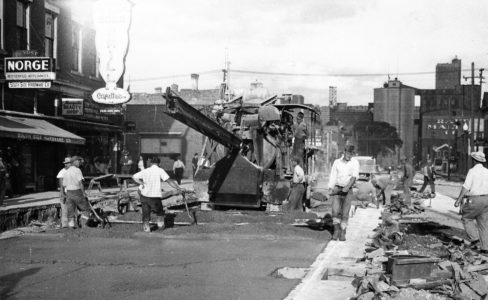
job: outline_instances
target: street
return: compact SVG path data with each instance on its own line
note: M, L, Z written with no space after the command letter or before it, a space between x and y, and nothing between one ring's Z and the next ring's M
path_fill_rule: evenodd
M288 224L262 223L241 225L219 224L198 225L189 227L177 227L151 233L142 233L139 225L114 224L112 228L85 228L76 230L64 229L40 234L26 235L20 238L1 240L0 298L29 299L104 299L108 298L131 299L283 299L300 280L278 278L272 273L281 267L294 267L307 268L322 250L330 237L328 231L314 231L308 228L296 228Z

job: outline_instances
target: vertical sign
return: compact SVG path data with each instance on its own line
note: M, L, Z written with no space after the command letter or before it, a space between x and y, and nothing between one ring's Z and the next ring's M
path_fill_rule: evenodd
M96 33L96 45L97 51L100 61L99 66L100 74L106 83L106 87L97 90L91 95L95 102L106 104L120 104L130 101L130 94L125 90L116 86L116 83L124 73L125 65L125 58L127 53L129 41L129 30L131 22L131 15L132 5L130 1L126 0L99 0L94 5L94 10L93 14Z

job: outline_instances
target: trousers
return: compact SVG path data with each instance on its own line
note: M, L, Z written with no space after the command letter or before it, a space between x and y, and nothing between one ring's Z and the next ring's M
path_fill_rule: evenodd
M341 224L341 227L345 228L347 225L349 217L349 212L351 208L351 204L354 196L351 188L347 193L341 191L336 194L332 196L332 216L333 224ZM341 187L336 186L337 189Z
M288 210L293 211L303 211L303 198L305 190L304 184L294 184L290 193Z
M480 240L481 250L488 250L488 195L485 196L476 196L468 197L468 200L463 204L462 209L462 219L465 230L467 234L471 241Z
M423 193L428 184L430 185L431 193L435 193L435 185L434 180L427 176L424 176L424 181L422 186L419 192L422 193Z
M142 221L144 222L148 222L150 221L150 217L151 211L154 211L158 217L160 217L164 216L164 209L162 205L162 198L158 197L147 197L140 194L141 207L142 211Z
M79 189L80 190L68 190L66 193L67 198L66 200L67 216L68 220L73 219L75 218L76 208L77 208L81 211L82 211L86 212L90 210L90 205L89 207L88 201L84 196L83 192Z

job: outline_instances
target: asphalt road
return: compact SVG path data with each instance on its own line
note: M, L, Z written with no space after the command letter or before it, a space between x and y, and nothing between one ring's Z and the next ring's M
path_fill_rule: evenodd
M277 278L273 272L282 267L309 267L316 257L325 247L331 235L326 231L299 228L279 223L256 224L224 224L200 225L182 229L174 228L148 233L140 233L140 225L114 225L110 229L90 228L74 230L64 229L29 235L0 241L0 299L170 299L283 299L300 280ZM109 234L112 230L118 234Z

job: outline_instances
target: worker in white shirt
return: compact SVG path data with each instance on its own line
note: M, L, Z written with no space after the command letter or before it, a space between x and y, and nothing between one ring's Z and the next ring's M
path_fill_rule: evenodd
M181 184L181 180L182 180L185 168L185 167L184 163L180 160L179 156L174 158L173 170L175 177L176 180L179 186Z
M66 171L71 165L71 157L66 157L63 162L64 166L58 173L56 178L58 179L58 183L60 191L60 195L61 217L61 227L64 228L68 227L68 216L66 204L66 188L64 183L63 182L63 178Z
M288 206L288 210L293 211L303 211L303 198L305 191L305 175L303 170L299 163L301 160L299 156L294 156L292 159L292 165L294 169L293 173L292 186L288 201L289 202Z
M352 157L354 152L354 145L346 145L343 156L340 158L335 160L332 166L329 181L329 194L332 199L332 215L334 230L332 240L338 240L345 241L346 231L349 216L349 212L351 208L351 203L354 197L352 189L354 183L359 176L359 162Z
M159 167L160 159L157 157L153 157L150 162L150 167L147 168L133 175L133 180L139 185L142 214L143 228L144 232L151 232L150 223L150 214L153 210L157 216L157 226L162 229L164 228L164 210L162 204L163 197L168 196L168 194L176 195L182 192L182 190L174 181L170 179L168 174L163 169ZM167 192L162 192L162 181L166 182L175 190Z
M481 253L488 254L488 169L483 165L486 161L485 154L482 152L472 152L471 156L474 166L469 170L457 200L454 205L456 207L461 206L462 221L466 232L471 241L472 245L479 243L480 245Z

